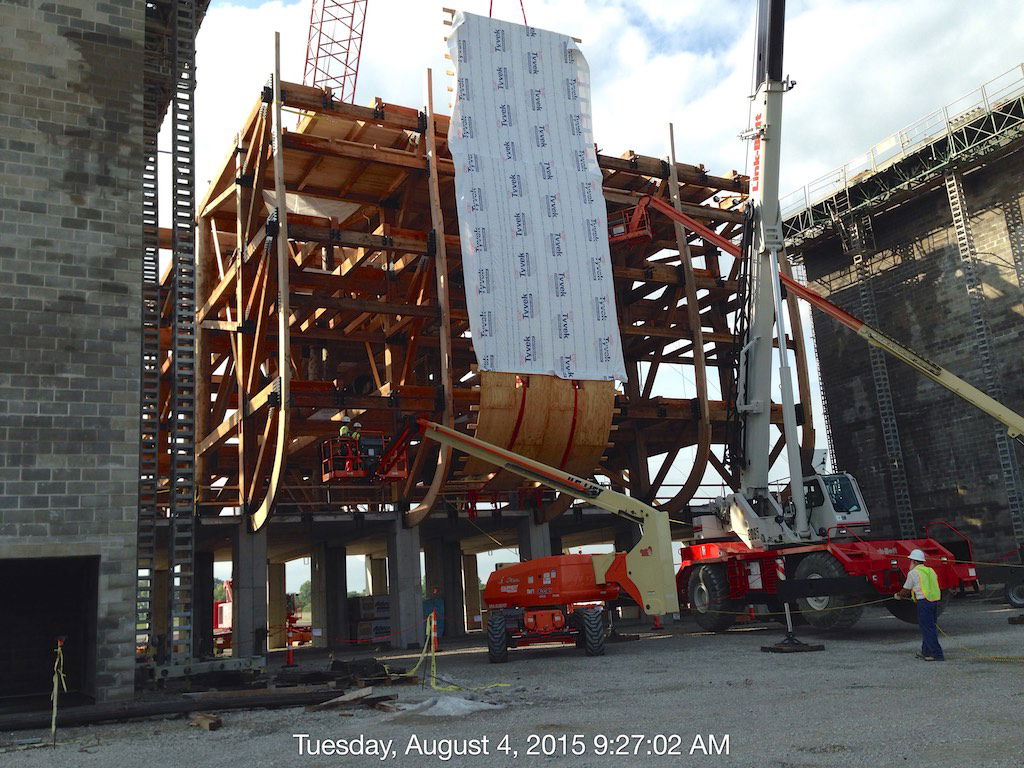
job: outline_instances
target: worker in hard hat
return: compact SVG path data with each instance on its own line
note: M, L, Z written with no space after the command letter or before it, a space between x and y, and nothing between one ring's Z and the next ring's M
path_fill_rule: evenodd
M352 437L358 442L361 437L361 424L357 421L353 426Z
M944 654L938 639L936 622L941 595L936 572L925 564L926 557L922 550L915 549L908 555L912 565L909 571L904 586L896 595L896 599L905 599L912 596L916 602L919 627L922 635L922 647L916 656L927 661L944 661Z
M339 437L344 438L349 437L351 432L350 424L351 420L349 416L343 416L341 422L342 420L342 425L339 430Z

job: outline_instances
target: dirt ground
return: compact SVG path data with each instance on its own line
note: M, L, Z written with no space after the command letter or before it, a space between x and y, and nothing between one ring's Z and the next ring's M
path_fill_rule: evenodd
M954 602L942 618L946 663L921 662L912 656L920 643L916 628L893 619L882 609L870 608L860 623L842 637L801 629L800 638L825 643L825 652L787 655L765 654L758 648L783 636L777 625L752 625L717 636L699 631L689 618L634 641L609 644L605 658L588 658L575 649L546 647L513 651L508 665L488 665L479 637L446 648L437 658L437 674L468 689L500 682L503 687L448 692L417 686L388 687L406 707L440 696L442 716L355 709L349 717L335 712L306 713L303 709L223 712L223 729L211 733L190 727L184 717L61 730L57 748L0 749L0 766L100 768L180 766L333 768L337 766L630 766L695 765L809 768L820 766L944 766L997 768L1024 764L1024 626L1006 624L1016 613L997 603ZM308 734L308 747L355 746L379 739L391 742L384 757L299 754L297 734ZM487 754L449 755L456 747L486 748ZM396 664L411 664L416 654L392 654ZM466 714L473 701L500 706ZM0 743L42 733L0 734ZM723 747L728 736L728 754L703 754ZM308 659L306 665L324 664L323 659Z

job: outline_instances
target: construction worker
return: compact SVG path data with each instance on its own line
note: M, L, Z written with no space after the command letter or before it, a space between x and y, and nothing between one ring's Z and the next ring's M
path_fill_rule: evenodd
M917 606L918 621L922 637L921 651L916 653L916 657L928 661L944 661L944 654L938 640L936 623L938 606L941 599L941 593L935 571L924 564L926 559L922 550L914 549L909 555L909 560L915 564L909 571L904 586L896 595L896 599L905 599L913 596Z
M342 420L342 425L339 430L339 437L344 438L349 437L351 432L350 425L351 418L347 416L343 416L341 422Z
M352 437L358 442L361 438L361 424L357 421L353 426Z

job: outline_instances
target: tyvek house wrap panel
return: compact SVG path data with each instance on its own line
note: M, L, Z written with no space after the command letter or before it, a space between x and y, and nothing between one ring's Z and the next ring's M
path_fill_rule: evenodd
M625 379L609 252L606 208L592 134L589 67L571 37L463 12L458 13L448 40L456 78L456 98L448 139L454 162L459 224L471 332L480 370L501 372L549 374L568 379L598 380Z

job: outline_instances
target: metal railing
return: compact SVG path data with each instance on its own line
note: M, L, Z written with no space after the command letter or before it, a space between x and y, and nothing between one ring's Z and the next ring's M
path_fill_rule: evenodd
M780 198L782 218L786 220L829 198L863 178L879 171L935 141L947 137L955 130L991 112L996 108L1024 94L1024 63L1016 66L952 102L931 112L908 126L892 134L843 166L812 181L800 188Z

